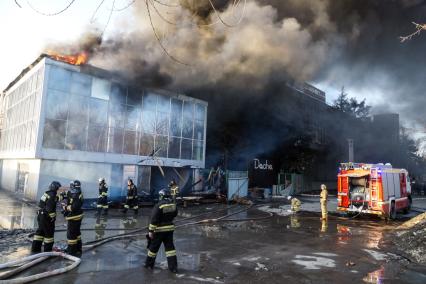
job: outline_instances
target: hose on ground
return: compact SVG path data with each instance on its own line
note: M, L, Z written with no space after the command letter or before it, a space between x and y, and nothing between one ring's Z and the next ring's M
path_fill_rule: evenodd
M25 264L20 267L14 270L10 271L5 274L9 277L40 262L45 260L48 258L53 256L60 257L67 259L73 262L72 264L65 267L59 268L54 270L23 277L7 280L2 280L1 282L6 284L13 283L26 283L42 279L48 277L64 273L69 271L77 267L81 263L81 259L62 252L45 252L25 257L19 260L8 262L9 263L0 264L0 269L4 269L12 267L15 267L20 264ZM4 279L4 274L3 274L0 279ZM25 263L29 261L29 263ZM14 272L12 275L12 271Z

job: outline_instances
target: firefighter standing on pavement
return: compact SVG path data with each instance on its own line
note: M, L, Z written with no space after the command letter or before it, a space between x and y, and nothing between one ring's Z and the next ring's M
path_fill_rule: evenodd
M157 253L162 243L164 244L169 270L177 274L177 260L175 247L173 241L173 235L175 227L172 220L177 216L177 207L174 201L170 197L170 193L164 189L159 192L160 200L154 207L152 213L151 222L149 226L149 235L148 250L145 267L153 269Z
M322 220L326 220L328 217L327 206L328 192L326 187L323 183L321 186L320 200L322 217L321 218Z
M66 202L63 206L64 214L65 218L67 221L67 243L68 245L66 251L67 253L75 256L77 255L81 255L82 251L82 246L81 233L80 229L83 216L82 206L83 204L83 196L81 190L81 184L79 180L75 180L66 195Z
M296 213L299 211L300 211L301 204L300 200L294 197L290 196L288 196L288 200L292 201L291 202L291 212Z
M127 190L126 203L122 212L125 213L126 213L129 208L133 209L135 214L139 213L138 212L138 199L137 188L134 184L132 179L128 179Z
M176 196L179 195L179 187L174 179L169 183L169 186L168 186L170 190L171 195L174 202L176 202Z
M97 205L98 214L99 213L103 212L101 211L103 210L105 214L108 212L108 187L105 181L105 178L100 178L99 181L99 195Z
M42 196L39 202L39 209L37 213L38 228L35 233L33 241L31 250L33 253L37 253L41 252L41 248L44 241L44 252L48 252L52 251L53 246L54 242L54 237L56 214L56 209L59 198L57 195L58 190L62 185L58 182L53 180L49 186L48 190Z

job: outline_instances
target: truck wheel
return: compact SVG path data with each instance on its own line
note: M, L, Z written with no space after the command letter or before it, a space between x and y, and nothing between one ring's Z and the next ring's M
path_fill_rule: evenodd
M397 216L396 208L395 203L393 200L391 204L390 219L395 220Z
M411 196L408 196L408 204L409 202L408 206L404 209L404 214L408 214L410 212L412 204L412 200Z

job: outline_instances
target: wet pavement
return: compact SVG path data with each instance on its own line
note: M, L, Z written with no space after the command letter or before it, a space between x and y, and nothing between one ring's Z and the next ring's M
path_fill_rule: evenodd
M262 281L273 283L426 283L426 267L411 263L399 255L397 249L391 242L393 229L400 224L402 220L387 223L379 219L365 217L353 219L344 218L336 215L330 216L328 222L320 221L317 208L318 200L314 198L302 198L302 210L308 210L297 214L275 214L270 218L253 221L212 223L179 227L175 233L175 243L178 257L179 273L175 275L168 272L164 250L162 247L157 258L156 268L152 271L142 268L146 253L146 242L145 235L110 242L82 254L82 262L78 268L68 273L43 280L42 283L110 283L115 281L121 283L147 282L158 283L258 283ZM111 210L107 216L96 217L95 211L86 211L82 227L83 242L91 241L108 236L147 226L150 207L139 211L137 217L131 211L124 215L117 210ZM35 208L21 202L5 202L11 198L0 191L0 225L7 229L32 228L35 220ZM238 205L208 204L180 209L179 220L204 214L198 218L176 222L182 224L209 218L214 218L238 211L246 207ZM266 204L229 217L233 219L245 219L267 217L269 212L279 209L285 213L288 206L282 203ZM21 257L29 254L30 242L18 243L8 246L0 244L0 263ZM68 262L52 259L20 275L27 275L60 267ZM65 229L63 217L59 217L56 223L58 231L55 235L55 243L65 243ZM330 211L336 205L330 202Z

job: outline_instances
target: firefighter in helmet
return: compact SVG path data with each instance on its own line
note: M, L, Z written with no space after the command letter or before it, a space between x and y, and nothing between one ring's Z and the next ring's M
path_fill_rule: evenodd
M173 201L176 202L176 197L179 193L179 187L174 179L168 184L170 185L168 185Z
M173 240L173 235L175 227L173 223L174 218L177 216L177 207L175 203L172 199L169 191L165 190L160 190L159 195L160 201L154 206L149 227L148 242L148 251L145 266L147 268L153 269L157 253L162 243L164 243L165 251L167 257L168 267L173 273L177 273L177 261L176 252Z
M56 214L56 209L59 198L57 194L61 184L56 181L52 181L49 186L47 191L43 194L39 202L39 209L37 212L37 216L38 228L35 232L31 250L33 253L37 253L41 252L41 248L44 241L44 252L48 252L52 251L53 246L54 242L54 237Z
M301 203L302 202L298 199L294 197L290 196L288 196L287 199L290 200L291 204L291 211L292 213L296 213L300 211Z
M97 203L97 207L98 213L101 213L103 209L105 215L108 211L108 187L105 181L105 178L100 178L99 181L99 195Z
M66 193L66 197L65 202L62 206L63 208L63 213L67 222L67 245L66 253L76 256L77 255L81 255L82 251L82 247L81 232L80 230L83 217L82 204L83 206L83 195L81 189L81 182L75 179L71 185L70 190Z
M327 189L325 184L322 184L321 187L320 200L322 217L321 218L322 220L326 220L328 217L327 207L328 193Z
M126 213L129 208L133 209L135 214L139 213L138 212L138 199L137 188L133 182L133 180L129 178L128 181L127 185L127 189L126 204L125 203L124 208L121 212Z

